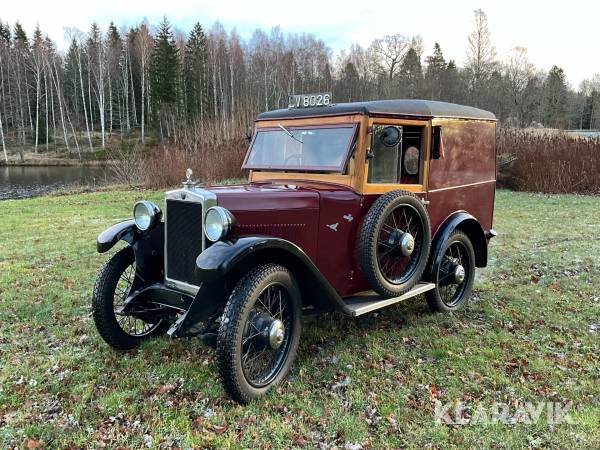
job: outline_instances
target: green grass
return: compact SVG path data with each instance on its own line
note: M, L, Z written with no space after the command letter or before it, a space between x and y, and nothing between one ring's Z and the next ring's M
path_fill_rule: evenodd
M430 314L422 297L355 320L332 314L305 322L299 355L289 379L261 401L245 407L229 401L219 384L212 351L196 340L155 339L128 353L118 353L108 348L96 333L90 315L90 295L96 271L107 256L95 253L95 237L103 228L130 214L132 203L143 196L160 202L161 193L113 191L0 202L0 447L60 448L117 447L249 448L330 447L360 444L365 448L540 448L598 448L600 444L600 329L593 331L600 318L600 197L546 196L499 191L494 222L499 235L490 247L490 267L479 272L473 300L463 312L448 315ZM545 420L533 423L450 426L434 423L434 400L490 408L496 401L520 406L526 402L573 402L571 424L548 425ZM334 389L334 385L348 376L350 384Z

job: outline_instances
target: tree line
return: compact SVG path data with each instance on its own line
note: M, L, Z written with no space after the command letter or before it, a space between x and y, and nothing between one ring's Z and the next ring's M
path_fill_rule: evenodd
M38 26L30 37L18 21L14 26L0 21L0 139L5 159L11 153L39 152L58 150L78 155L105 147L111 139L135 136L145 142L150 133L159 139L169 139L186 129L192 129L199 139L225 140L233 138L252 122L257 112L287 106L288 93L332 91L335 102L393 98L422 98L467 104L493 111L503 123L519 127L535 125L556 128L600 128L600 74L582 82L576 90L568 86L563 68L555 66L546 73L532 65L524 47L516 47L504 60L497 57L485 13L476 9L473 30L466 38L465 64L460 67L455 60L447 60L439 42L428 52L420 36L389 35L376 39L366 48L355 44L335 55L326 43L310 34L285 34L277 27L268 32L258 29L246 41L234 30L228 33L218 21L208 31L198 22L187 35L177 31L165 17L155 29L145 22L121 31L112 22L105 31L94 23L87 33L74 29L67 29L69 48L62 54Z

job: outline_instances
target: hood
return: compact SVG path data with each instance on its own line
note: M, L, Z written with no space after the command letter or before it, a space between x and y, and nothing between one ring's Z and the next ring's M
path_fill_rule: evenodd
M226 208L233 212L238 211L318 209L319 205L319 191L328 190L350 189L346 187L327 183L297 181L271 181L267 182L257 182L239 185L221 186L214 186L205 188L217 195L217 204Z

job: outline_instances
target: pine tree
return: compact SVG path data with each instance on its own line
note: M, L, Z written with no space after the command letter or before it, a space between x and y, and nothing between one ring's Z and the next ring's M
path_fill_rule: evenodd
M154 40L154 47L150 67L150 86L152 101L155 106L154 113L159 115L163 111L170 109L177 104L179 92L179 85L178 85L180 66L179 53L170 24L165 17L159 25L157 34Z
M108 28L106 49L107 55L107 72L108 92L109 98L108 102L109 114L109 132L112 133L114 120L115 116L114 112L115 106L119 115L119 125L124 124L121 102L122 85L120 82L120 75L122 67L123 55L123 43L120 34L112 21Z
M0 23L0 39L4 44L9 45L11 40L11 32L10 27L7 22L7 24L4 24L1 20Z
M400 91L404 97L411 98L419 98L422 87L423 77L421 63L417 53L414 48L411 47L406 54L404 58L398 75Z
M198 117L201 121L208 115L209 109L209 100L208 96L210 91L208 83L209 79L208 74L208 54L205 34L203 28L199 22L194 25L187 40L185 50L184 65L183 69L184 73L184 94L185 106L188 119L192 120Z
M446 69L446 64L440 45L436 42L434 45L434 50L433 55L426 58L426 62L427 66L425 78L430 99L434 100L438 100L442 98L443 80Z
M442 100L450 102L459 103L462 101L460 93L465 91L463 84L464 84L463 80L454 60L450 60L447 65L443 75L442 86L442 94L440 98Z
M544 105L546 125L550 127L558 128L565 127L567 120L567 87L565 79L565 75L563 69L557 66L553 66L548 75L544 87Z
M40 121L40 112L42 91L41 93L45 64L44 43L41 31L38 24L34 31L31 49L31 57L29 61L29 66L33 77L35 89L35 112L34 151L38 152L38 144L46 139L46 129Z
M345 66L341 74L341 101L348 102L353 101L357 99L357 87L359 79L359 75L354 64L350 61L348 61Z
M63 86L65 98L70 104L70 108L74 111L76 119L78 119L81 112L80 97L78 94L78 85L79 79L77 62L78 44L75 38L73 38L66 53L64 61L64 86ZM79 126L79 121L77 120L76 126Z
M469 86L472 101L475 106L479 106L483 101L486 85L496 65L496 54L495 47L492 45L490 32L487 17L483 10L479 9L474 11L475 21L475 28L468 38L467 61L466 70L469 75Z
M23 151L26 141L26 125L29 125L31 131L33 134L33 122L31 112L29 97L29 73L26 66L30 57L30 51L29 42L26 33L18 21L15 25L13 45L14 53L14 60L13 73L17 87L16 97L17 96L18 111L19 133L21 147L20 149L21 159L23 159Z
M593 90L590 95L586 96L584 105L582 123L581 129L592 129L594 116L597 114L595 110L595 106L599 103L600 97L600 92Z

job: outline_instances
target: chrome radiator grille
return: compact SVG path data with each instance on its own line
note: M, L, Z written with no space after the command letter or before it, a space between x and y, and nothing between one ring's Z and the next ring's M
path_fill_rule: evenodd
M171 280L177 282L181 282L197 287L194 274L196 265L195 261L197 257L203 250L203 203L166 199L165 263L167 283Z

